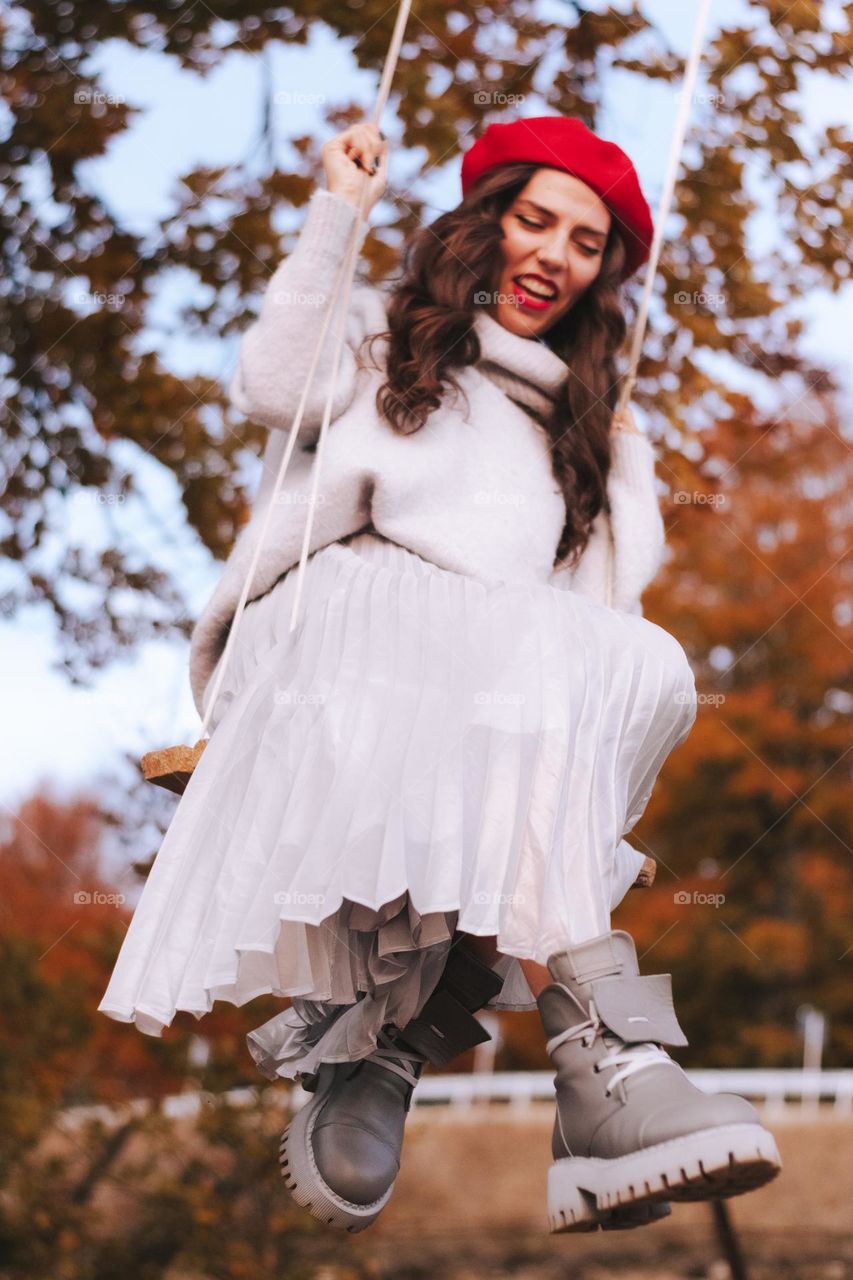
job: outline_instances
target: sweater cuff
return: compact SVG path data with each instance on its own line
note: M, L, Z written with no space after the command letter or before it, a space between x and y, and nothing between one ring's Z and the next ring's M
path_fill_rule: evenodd
M339 264L343 260L349 238L357 217L357 210L347 199L318 186L313 192L309 200L305 219L296 244L290 256L309 257L316 261ZM358 234L357 252L361 249L370 225L367 219L363 219Z
M615 430L613 436L612 458L610 473L614 480L623 482L632 489L639 490L654 489L655 469L655 452L648 437L631 432Z

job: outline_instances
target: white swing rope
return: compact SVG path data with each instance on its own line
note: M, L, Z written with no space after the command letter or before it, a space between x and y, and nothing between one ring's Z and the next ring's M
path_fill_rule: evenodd
M626 407L634 385L643 339L645 334L649 305L662 245L664 228L671 207L676 177L690 110L690 104L701 58L711 0L701 0L693 35L693 42L686 67L664 185L661 193L648 265L646 271L643 290L633 333L626 376L620 394L616 411L620 412Z
M663 240L664 228L671 208L675 182L688 121L691 99L698 72L710 8L711 0L701 0L694 29L692 45L685 69L676 121L671 143L667 169L655 220L653 240L644 280L644 286L633 330L627 369L621 388L615 412L620 413L627 407L635 382L642 345L646 330L649 307ZM612 524L608 519L609 538L605 595L608 608L613 604L615 549Z
M229 658L233 650L239 626L276 502L296 441L310 390L333 315L337 312L338 323L334 340L334 362L312 469L312 485L307 519L297 574L295 598L289 630L295 629L319 485L322 455L336 388L351 290L357 259L356 248L365 214L370 177L365 169L355 223L351 230L346 253L337 274L285 450L277 474L243 588L233 616L226 645L219 661L216 677L206 698L207 704L199 734L204 738L222 683ZM411 0L401 0L376 99L370 119L378 127L388 98L411 6ZM340 295L341 305L336 307Z
M204 738L219 693L275 505L294 448L309 393L339 296L343 290L334 342L334 360L312 470L312 486L296 581L296 589L289 631L296 627L319 487L323 450L329 425L339 369L350 296L357 258L356 247L363 220L369 183L365 171L356 219L350 234L346 254L337 275L306 380L244 584L210 693L206 697L207 706L200 731ZM661 195L640 305L633 333L628 365L616 412L626 407L634 384L663 237L663 229L670 210L681 149L685 135L692 94L698 71L711 0L701 0L683 83L664 185ZM411 6L411 0L401 0L371 119L378 126L387 101ZM612 604L614 548L611 527L606 593L608 606Z

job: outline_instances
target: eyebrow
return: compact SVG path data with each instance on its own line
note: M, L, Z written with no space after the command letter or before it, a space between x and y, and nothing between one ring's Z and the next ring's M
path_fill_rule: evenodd
M519 204L528 205L547 216L554 216L552 211L527 198L518 202ZM607 233L593 227L586 225L580 225L577 230L597 236L603 239L607 239Z

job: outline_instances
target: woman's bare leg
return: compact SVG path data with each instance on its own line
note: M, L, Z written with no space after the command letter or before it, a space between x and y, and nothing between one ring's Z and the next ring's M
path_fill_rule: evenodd
M537 998L544 987L553 983L554 979L547 967L528 959L520 959L519 963L534 997Z
M481 936L459 933L457 937L465 940L465 947L483 963L491 965L500 958L495 936ZM520 959L519 963L534 997L538 997L542 989L554 981L547 967L528 959Z

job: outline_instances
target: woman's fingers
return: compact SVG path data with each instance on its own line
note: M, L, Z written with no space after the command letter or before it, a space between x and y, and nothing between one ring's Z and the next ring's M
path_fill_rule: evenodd
M377 126L367 120L351 126L324 144L321 151L329 190L342 195L358 206L361 202L363 175L368 178L368 210L381 196L386 184L388 145Z
M377 127L369 122L362 122L345 131L340 137L346 154L363 169L374 172L378 169L388 148Z

